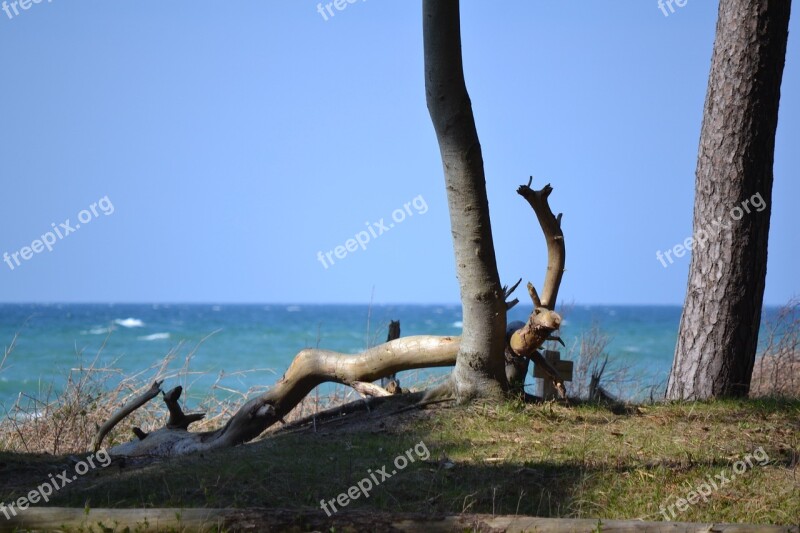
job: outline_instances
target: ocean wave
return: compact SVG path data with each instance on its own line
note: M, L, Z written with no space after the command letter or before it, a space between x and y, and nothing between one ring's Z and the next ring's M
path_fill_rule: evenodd
M135 318L130 317L125 319L118 319L114 320L114 323L123 327L130 328L141 327L145 326L142 320Z
M94 327L88 330L82 330L80 335L104 335L110 333L115 328L111 327Z
M301 311L301 307L296 305L294 305L286 307L286 311L289 312L297 312Z
M461 321L460 320L452 323L452 327L457 328L463 328L463 321Z
M138 337L138 340L148 341L163 340L170 338L170 333L166 332L161 333L156 333L144 336Z

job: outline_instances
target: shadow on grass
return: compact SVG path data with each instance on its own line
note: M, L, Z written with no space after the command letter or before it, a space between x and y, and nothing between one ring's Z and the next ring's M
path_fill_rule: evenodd
M324 426L317 432L279 432L250 445L201 455L142 463L116 459L108 468L92 470L53 495L48 505L83 507L254 507L276 509L321 510L320 500L329 502L383 467L395 473L343 507L394 512L518 514L546 517L577 517L661 520L660 507L709 477L731 467L733 455L766 446L771 458L768 466L756 467L713 500L695 507L680 519L700 521L735 521L785 523L793 516L800 516L799 485L787 480L797 473L796 450L800 447L799 402L774 400L643 406L644 414L618 416L601 406L507 406L498 408L446 409L386 418L376 411L360 416L360 423ZM19 497L74 463L67 457L0 454L0 502ZM411 449L415 461L400 470L392 462ZM725 431L741 436L739 441L714 442L715 433ZM688 417L703 417L703 424L685 422ZM420 443L424 443L425 454L416 453ZM784 443L792 453L780 453Z

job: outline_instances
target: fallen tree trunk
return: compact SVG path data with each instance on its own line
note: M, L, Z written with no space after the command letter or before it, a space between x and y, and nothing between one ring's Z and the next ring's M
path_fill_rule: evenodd
M162 456L179 455L238 445L253 439L276 422L280 421L315 387L325 382L334 382L359 387L364 382L371 382L399 371L433 367L454 366L460 343L460 337L414 336L399 339L376 346L356 356L318 349L305 349L298 353L284 375L270 390L248 402L219 430L205 433L191 433L184 427L165 427L147 434L137 434L139 439L111 448L108 452L113 455L137 456L148 455ZM180 390L168 393L170 402L176 402ZM95 446L101 446L104 433L95 438ZM107 433L110 429L106 423L102 429Z
M119 531L155 532L168 530L189 531L237 531L332 530L425 532L478 531L506 531L510 532L537 531L545 533L643 532L654 533L703 533L711 531L722 533L800 533L798 526L668 522L649 522L634 520L566 519L496 515L430 515L368 511L348 511L328 517L321 510L309 511L254 509L117 509L39 508L27 510L8 520L0 520L0 533L24 530L57 531L69 530L104 531L111 527Z

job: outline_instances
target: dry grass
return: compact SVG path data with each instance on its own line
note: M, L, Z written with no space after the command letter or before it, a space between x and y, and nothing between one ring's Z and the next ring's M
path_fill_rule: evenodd
M755 364L752 377L750 397L771 396L800 397L800 299L793 299L781 309L775 319L766 323L762 331L766 336L765 346Z
M603 390L615 398L640 400L649 396L652 402L654 394L662 385L648 383L634 370L633 364L614 357L607 352L611 338L597 323L593 323L589 329L583 332L567 349L561 359L574 361L572 382L567 382L567 393L570 398L590 399L592 377L596 375ZM558 350L559 346L552 343L547 349Z
M190 383L203 374L190 370L190 364L198 348L208 337L189 350L180 368L171 369L185 347L182 342L167 353L161 361L133 375L125 375L122 370L113 366L98 366L106 342L88 362L71 369L62 388L51 384L39 395L21 394L10 408L5 408L0 423L0 450L11 452L44 453L60 455L87 451L97 430L113 413L132 398L141 394L156 380L165 380L165 386L170 383L183 383L190 389ZM221 372L207 395L202 398L197 410L207 413L206 418L193 426L197 431L219 427L249 397L260 392L258 387L242 392L223 386L223 378L237 377L248 372L229 374ZM134 426L149 432L163 425L168 416L164 402L151 401L121 422L106 438L105 445L112 445L129 440ZM16 337L5 351L2 362L10 355L14 347ZM78 353L80 362L87 360L85 354Z

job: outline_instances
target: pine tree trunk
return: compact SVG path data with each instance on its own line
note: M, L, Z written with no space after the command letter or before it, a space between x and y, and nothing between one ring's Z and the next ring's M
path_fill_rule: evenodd
M461 345L453 375L456 397L460 402L475 397L500 397L506 388L504 351L505 347L506 311L504 295L497 270L491 228L482 154L462 67L459 0L423 0L423 21L425 80L427 104L436 133L443 162L458 280L460 285L463 314L463 330Z
M698 155L694 212L694 238L688 285L674 361L667 389L669 399L699 399L728 396L747 396L755 357L764 291L773 178L773 161L781 83L787 43L790 0L721 0Z

